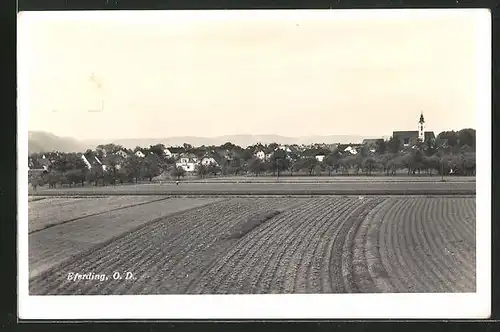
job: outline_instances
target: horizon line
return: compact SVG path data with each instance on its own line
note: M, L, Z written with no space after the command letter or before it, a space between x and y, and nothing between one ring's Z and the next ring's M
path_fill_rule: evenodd
M358 136L364 138L371 138L376 137L378 138L391 137L394 131L392 133L384 135L374 135L352 134L318 134L295 136L290 136L278 134L225 134L214 136L196 136L192 135L176 136L152 137L139 137L131 138L133 137L109 138L77 138L70 136L64 136L52 133L52 132L40 130L28 130L28 133L32 132L36 132L50 134L60 138L67 138L82 142L89 141L93 141L100 140L104 141L117 140L154 140L156 139L161 140L165 139L188 138L201 138L214 139L226 137L231 136L276 136L286 138L297 139L301 139L314 137L318 137L339 136L339 137ZM444 131L459 131L465 129L470 129L477 130L471 127L467 127L457 130L452 129ZM434 132L436 131L430 130L426 130L426 132ZM403 130L406 131L413 131L411 130Z

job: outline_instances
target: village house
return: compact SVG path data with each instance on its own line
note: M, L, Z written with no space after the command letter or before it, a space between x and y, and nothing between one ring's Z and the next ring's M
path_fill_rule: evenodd
M97 156L94 156L94 158L97 163L102 169L104 171L106 171L106 165L105 165L101 162Z
M120 150L115 153L115 154L125 159L125 158L129 157L128 156L127 152L123 151L124 150Z
M212 157L203 157L200 162L200 164L206 166L206 167L211 165L218 166L218 164L216 160Z
M284 151L288 153L290 153L293 151L290 149L291 148L285 145L281 145L276 148Z
M358 148L361 146L358 144L339 144L337 148L341 153L347 153L353 155L358 153Z
M50 167L52 163L49 159L45 158L45 156L42 156L42 160L41 158L40 163L44 172L48 172Z
M422 142L435 139L435 135L433 131L425 131L425 122L424 117L422 112L417 125L417 130L413 131L393 131L393 138L398 139L403 147L413 146L417 144L418 142Z
M171 149L166 148L168 149L164 149L164 153L166 158L171 158L173 157L173 153L169 150Z
M87 158L86 159L85 155L82 154L81 157L85 164L88 169L91 169L91 165Z
M179 167L183 169L186 173L191 173L195 171L196 162L191 158L185 157L181 157L176 163L176 167L179 168Z
M183 153L184 149L183 147L169 147L167 150L171 153L164 152L168 155L170 155L169 159L170 158L174 158L176 159L182 156L182 151Z
M258 151L254 154L256 158L261 159L259 160L264 160L266 157L266 153L265 155L264 151L260 150Z
M320 155L316 155L315 158L317 161L321 163L321 161L322 163L325 157L325 155L321 154Z
M382 138L379 138L375 139L363 139L362 144L366 146L369 150L369 151L373 153L376 152L378 146L384 142L384 139Z
M47 159L40 159L35 162L32 158L29 158L28 166L29 168L29 174L38 174L47 173L51 164L49 160Z
M188 157L181 157L180 159L179 157L178 163L183 164L184 164L188 163L190 158Z
M139 150L135 152L135 154L137 157L144 158L145 156L145 154L141 151Z

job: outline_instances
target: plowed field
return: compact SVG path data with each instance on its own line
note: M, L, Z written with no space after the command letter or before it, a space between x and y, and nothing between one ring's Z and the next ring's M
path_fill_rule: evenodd
M196 199L175 198L80 219L30 234L30 264L36 265L70 246L54 243L53 239L60 233L66 241L89 243L75 255L64 254L62 258L44 269L44 273L33 274L30 283L30 293L35 295L62 294L208 294L279 293L470 292L475 292L475 197L371 196L319 196L311 198L287 197L263 197L199 200L197 207L172 213L166 202L192 202ZM70 273L103 275L104 280L67 280ZM130 279L124 278L128 271L134 276ZM118 272L122 279L114 279ZM121 223L134 225L121 227Z

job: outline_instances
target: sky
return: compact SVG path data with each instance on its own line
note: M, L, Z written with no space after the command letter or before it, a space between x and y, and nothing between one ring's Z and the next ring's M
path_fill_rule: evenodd
M478 47L479 22L489 13L482 10L429 10L257 11L246 11L110 12L24 12L19 15L18 54L20 112L27 112L29 131L45 131L78 139L151 138L181 136L209 137L239 134L273 134L293 137L315 135L346 135L389 136L393 130L416 130L420 112L424 113L427 130L436 131L476 128L479 69L485 50Z

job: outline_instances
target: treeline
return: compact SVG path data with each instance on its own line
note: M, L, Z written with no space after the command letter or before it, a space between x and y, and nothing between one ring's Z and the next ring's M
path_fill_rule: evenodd
M187 175L185 168L176 166L179 158L186 157L196 164L194 170L190 175L204 178L208 176L255 175L293 176L299 173L310 175L370 175L377 174L390 176L404 170L410 175L418 174L461 175L475 175L475 129L464 129L460 131L450 131L442 132L434 139L418 143L414 146L403 147L399 140L392 137L388 140L379 142L375 145L357 145L357 153L353 154L343 149L346 145L337 146L322 144L314 144L307 146L290 145L283 147L276 143L266 144L258 144L243 148L229 142L219 146L207 146L195 147L187 143L182 146L168 147L169 155L165 154L166 148L162 143L145 148L126 149L121 146L113 144L99 145L93 150L88 150L84 153L65 153L55 152L30 154L28 161L30 168L30 182L34 187L48 185L53 188L58 185L67 186L91 184L98 185L131 183L146 180L150 181L159 176L179 179ZM205 165L201 163L204 157L215 161ZM265 157L260 158L255 155L261 151ZM89 169L81 155L91 164ZM142 152L141 156L135 155L138 151ZM32 171L42 169L46 171Z

